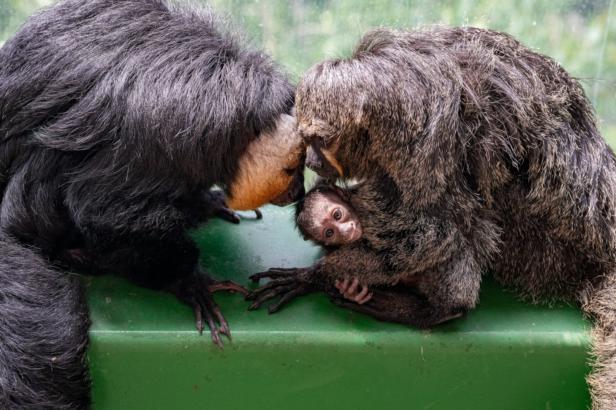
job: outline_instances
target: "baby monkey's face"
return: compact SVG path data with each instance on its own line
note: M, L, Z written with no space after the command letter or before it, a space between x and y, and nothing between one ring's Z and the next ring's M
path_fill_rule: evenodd
M300 228L318 243L328 246L349 244L361 238L362 234L362 228L357 216L349 204L345 203L335 192L323 192L313 191L305 200L305 205L301 215L298 218L298 224L304 224Z

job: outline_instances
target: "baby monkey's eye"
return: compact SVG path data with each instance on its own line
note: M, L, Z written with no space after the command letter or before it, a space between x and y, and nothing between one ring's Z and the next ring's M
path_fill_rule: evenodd
M333 216L335 220L340 220L342 216L342 210L341 212L340 208L336 208L333 213Z
M334 233L333 229L329 228L325 230L325 236L326 238L330 238L332 237Z

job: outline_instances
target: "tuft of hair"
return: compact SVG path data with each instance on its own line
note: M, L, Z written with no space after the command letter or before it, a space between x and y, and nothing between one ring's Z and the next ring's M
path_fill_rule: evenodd
M10 239L0 237L0 357L0 407L4 409L84 409L90 406L90 385L86 362L89 320L82 284L78 277L53 270L46 266L44 259L33 250L17 244Z

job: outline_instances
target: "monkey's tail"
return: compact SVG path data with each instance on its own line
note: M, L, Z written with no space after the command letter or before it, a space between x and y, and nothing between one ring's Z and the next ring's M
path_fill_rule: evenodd
M80 278L54 270L34 251L0 234L0 409L87 409L90 405L90 380L85 357L88 340L89 317Z
M593 410L611 410L616 409L616 270L601 279L600 283L590 286L582 294L582 308L594 321L592 336L593 369L587 379L591 393Z

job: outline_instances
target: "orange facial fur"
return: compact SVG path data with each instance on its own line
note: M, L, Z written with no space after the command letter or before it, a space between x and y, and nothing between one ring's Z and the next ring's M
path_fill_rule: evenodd
M230 208L238 210L246 210L255 209L275 199L288 190L293 180L293 176L286 171L300 167L305 147L299 135L295 131L295 119L288 115L283 115L279 120L276 127L273 131L263 134L249 145L246 151L240 160L237 174L229 189L227 204Z

